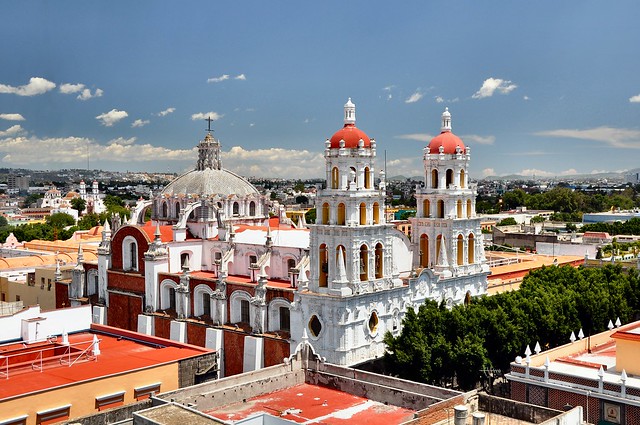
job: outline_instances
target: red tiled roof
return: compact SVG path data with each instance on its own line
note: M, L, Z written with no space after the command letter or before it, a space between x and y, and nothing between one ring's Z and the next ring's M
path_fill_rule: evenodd
M161 241L164 243L173 241L173 227L169 225L160 226ZM146 222L144 226L140 226L141 230L146 233L150 240L153 241L155 237L156 226L150 221Z

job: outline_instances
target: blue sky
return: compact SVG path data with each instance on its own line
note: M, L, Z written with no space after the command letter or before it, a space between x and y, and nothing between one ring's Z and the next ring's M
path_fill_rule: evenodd
M409 1L405 2L201 1L169 2L133 1L15 1L3 1L0 25L0 166L43 169L78 168L182 172L195 164L195 148L207 125L200 117L213 114L215 135L222 143L224 166L246 176L311 177L323 175L323 142L342 126L342 107L350 96L357 106L357 125L378 142L377 168L382 168L385 149L388 175L420 175L422 149L440 129L440 113L449 106L454 131L472 148L472 177L518 173L540 176L627 170L638 167L640 135L640 2L634 1Z

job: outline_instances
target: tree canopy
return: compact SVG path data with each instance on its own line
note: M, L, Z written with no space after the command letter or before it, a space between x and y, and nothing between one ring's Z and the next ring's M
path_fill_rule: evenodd
M531 272L523 281L520 290L472 299L468 305L457 305L451 309L429 300L416 311L410 309L404 318L402 332L397 336L388 333L384 336L387 347L385 363L389 371L402 377L438 385L454 384L462 389L472 389L483 376L483 369L490 367L506 371L517 355L523 355L526 345L532 347L538 342L545 349L567 343L570 334L582 328L585 334L594 333L605 330L609 320L619 318L626 323L640 312L640 281L635 270L625 274L620 266L607 266L603 268L578 268L553 266Z

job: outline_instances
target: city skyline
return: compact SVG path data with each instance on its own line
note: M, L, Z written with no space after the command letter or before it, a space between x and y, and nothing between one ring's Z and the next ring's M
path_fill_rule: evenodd
M640 83L637 77L640 29L635 21L640 5L630 0L608 4L593 1L525 4L462 1L458 2L385 4L362 2L309 4L289 2L271 4L251 1L232 3L194 2L61 2L30 1L5 3L0 19L4 65L0 71L0 167L47 169L88 167L122 171L182 172L194 166L197 142L204 136L208 116L223 148L223 166L245 176L303 178L324 176L323 142L342 126L342 106L350 96L357 106L357 126L378 142L378 169L382 168L386 150L388 175L421 175L422 148L440 131L440 115L446 106L451 110L453 130L472 150L471 177L517 174L545 177L633 169L640 142Z

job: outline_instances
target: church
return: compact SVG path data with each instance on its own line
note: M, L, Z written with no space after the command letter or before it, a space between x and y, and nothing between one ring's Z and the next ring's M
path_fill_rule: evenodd
M316 195L316 224L293 223L282 214L269 218L270 201L245 179L222 166L220 143L209 130L199 143L196 168L178 177L148 200L140 200L128 222L105 224L96 262L84 262L81 251L71 280L55 282L61 304L69 305L92 304L96 322L219 350L221 377L281 363L303 339L308 339L317 353L332 364L356 365L384 355L384 333L399 334L405 312L431 298L451 306L486 292L489 269L485 259L479 218L475 214L476 187L469 182L470 150L452 131L450 111L442 113L441 133L423 149L424 181L417 189L417 215L412 220L412 240L385 221L386 184L384 171L376 175L376 142L356 126L356 107L350 98L344 106L344 125L324 142L325 182ZM143 221L148 210L152 220Z

